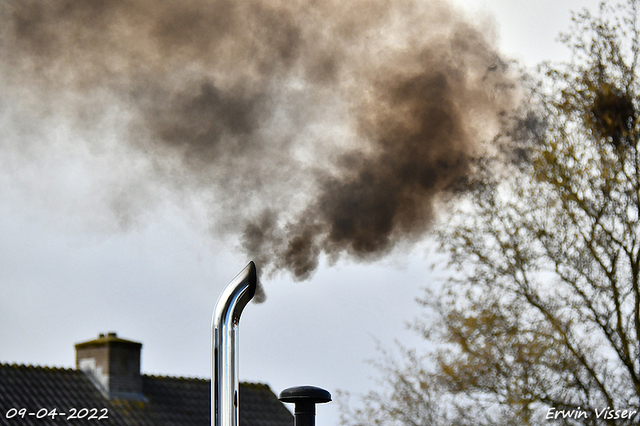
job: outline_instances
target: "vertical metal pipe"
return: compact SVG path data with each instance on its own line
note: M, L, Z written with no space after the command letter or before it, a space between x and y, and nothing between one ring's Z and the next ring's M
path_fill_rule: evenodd
M257 275L256 266L252 261L232 280L219 297L214 310L212 322L212 350L211 411L211 426L238 426L238 326L241 313L248 302L254 297L257 285Z

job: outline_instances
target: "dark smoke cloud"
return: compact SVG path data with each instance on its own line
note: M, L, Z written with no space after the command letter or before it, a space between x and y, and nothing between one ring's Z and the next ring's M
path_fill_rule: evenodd
M396 246L421 240L433 222L437 197L459 185L472 171L472 160L480 154L480 141L490 137L502 113L512 105L511 76L492 45L491 30L473 23L446 2L434 0L301 1L233 0L7 0L0 5L0 79L5 86L35 97L26 120L71 113L75 125L89 133L105 118L100 105L111 105L126 127L117 131L121 141L149 164L144 178L181 191L194 191L209 202L214 231L240 236L243 248L265 271L289 270L298 280L310 277L324 254L331 261L343 256L372 261L392 251ZM136 211L121 206L140 198L120 193L119 210ZM48 146L38 146L45 156Z

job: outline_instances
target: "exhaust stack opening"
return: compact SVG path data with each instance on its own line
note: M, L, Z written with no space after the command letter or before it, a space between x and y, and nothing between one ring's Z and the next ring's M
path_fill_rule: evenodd
M224 290L215 305L212 322L212 369L211 392L211 426L238 426L238 329L239 322L242 311L249 301L254 297L257 287L257 272L255 264L252 260L230 283Z

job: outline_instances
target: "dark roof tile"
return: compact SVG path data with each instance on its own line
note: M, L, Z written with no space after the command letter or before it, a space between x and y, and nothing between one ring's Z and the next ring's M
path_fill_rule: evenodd
M142 375L145 401L108 400L83 372L72 369L0 364L0 426L58 426L63 423L60 416L56 419L49 417L37 419L36 415L40 409L54 410L67 416L84 408L97 416L108 412L108 419L97 420L79 419L73 420L73 425L128 426L208 426L210 422L210 380ZM239 390L240 403L239 426L293 426L293 417L267 385L242 383ZM7 419L7 414L13 408L19 409L26 408L28 414Z

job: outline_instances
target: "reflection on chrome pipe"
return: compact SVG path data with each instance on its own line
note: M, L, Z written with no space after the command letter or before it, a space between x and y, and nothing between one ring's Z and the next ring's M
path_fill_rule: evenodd
M257 275L255 263L250 262L231 282L220 295L214 310L212 322L212 369L211 392L211 426L238 426L238 326L241 313L248 302L254 297L257 285Z

